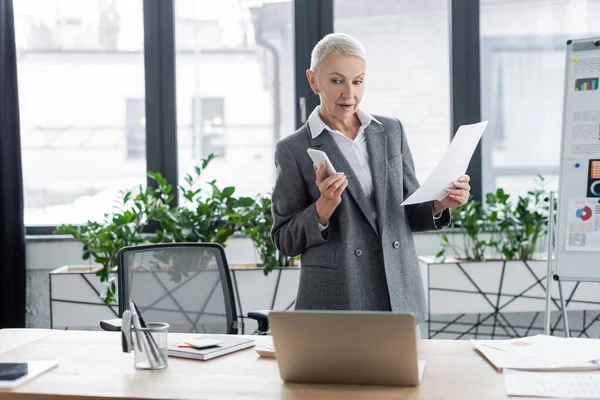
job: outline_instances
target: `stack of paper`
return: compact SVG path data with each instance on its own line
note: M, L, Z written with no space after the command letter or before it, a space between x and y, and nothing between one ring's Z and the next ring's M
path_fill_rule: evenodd
M502 340L471 340L479 352L484 356L498 369L543 370L593 370L600 369L600 339L566 338L542 335L538 335L518 339Z
M600 372L595 370L600 370L600 339L566 338L541 335L537 335L518 339L502 340L471 340L476 349L498 369L504 371L505 387L509 396L527 396L573 398L589 398L600 399Z

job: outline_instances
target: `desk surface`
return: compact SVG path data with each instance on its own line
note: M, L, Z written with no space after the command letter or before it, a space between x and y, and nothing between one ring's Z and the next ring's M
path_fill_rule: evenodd
M44 338L60 333L60 330L38 329L0 329L0 354L11 350Z
M261 359L252 348L205 362L183 359L169 358L169 368L159 371L136 371L133 366L133 354L121 353L119 332L54 331L0 330L0 343L15 339L16 346L0 355L0 361L20 361L30 359L59 361L59 367L10 392L0 392L0 399L44 399L71 396L68 400L108 397L115 398L266 399L330 398L339 399L371 398L398 399L507 399L502 376L497 372L473 350L469 341L422 340L419 344L419 358L427 360L423 381L418 388L296 384L285 384L281 381L275 359ZM176 342L191 335L169 333L169 342ZM271 337L254 337L257 344L271 342ZM29 342L18 340L27 336L31 338Z

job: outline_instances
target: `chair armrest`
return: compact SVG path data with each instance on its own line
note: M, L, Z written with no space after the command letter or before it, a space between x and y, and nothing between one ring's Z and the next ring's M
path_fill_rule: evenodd
M116 319L105 320L101 320L100 322L100 326L103 330L108 331L121 331L121 325L122 321L121 318L114 318Z
M248 317L257 321L258 325L258 330L257 335L267 335L269 328L268 316L271 310L257 310L248 313Z

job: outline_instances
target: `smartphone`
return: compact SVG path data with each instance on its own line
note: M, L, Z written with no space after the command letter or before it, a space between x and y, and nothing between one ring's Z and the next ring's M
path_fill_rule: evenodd
M326 153L320 150L309 148L307 151L312 160L315 165L319 168L322 161L326 162L325 176L328 177L337 173L333 166Z

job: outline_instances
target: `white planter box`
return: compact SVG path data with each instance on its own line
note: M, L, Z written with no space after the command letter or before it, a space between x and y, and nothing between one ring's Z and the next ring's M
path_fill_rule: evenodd
M462 338L464 332L480 334L480 326L485 328L483 335L498 335L519 336L536 326L536 334L543 325L545 307L547 262L543 260L527 261L513 261L489 260L481 262L456 260L449 258L443 262L436 262L434 257L420 257L420 264L427 301L429 318L429 337L436 333L452 331ZM569 300L567 311L600 310L600 297L597 283L588 283L562 282L565 301ZM533 313L534 317L529 326L514 324L506 314L510 313ZM552 292L551 311L556 319L561 306L557 281L552 281ZM476 313L477 319L467 317ZM451 314L450 318L443 317Z
M66 266L50 271L50 287L51 327L55 329L70 329L99 330L99 320L115 318L118 313L118 305L109 307L104 304L99 295L104 288L99 279L95 274L97 268ZM272 271L268 276L264 276L263 271L253 266L232 265L230 267L240 332L250 334L254 333L257 327L256 321L246 318L247 313L256 310L285 310L293 307L298 287L300 267L279 268Z
M429 314L490 313L499 308L504 312L532 312L545 311L545 294L547 262L543 260L527 261L508 261L496 260L480 262L455 260L449 259L443 263L435 262L433 257L420 257L422 275L428 300ZM580 283L574 292L576 282L562 282L565 299L572 298L567 310L600 310L600 297L597 283ZM560 301L557 282L552 281L552 311L556 311Z
M116 318L118 314L118 305L108 307L100 297L100 293L104 290L104 286L95 274L99 267L81 266L64 266L50 272L49 278L50 292L50 321L52 329L100 330L99 320Z

